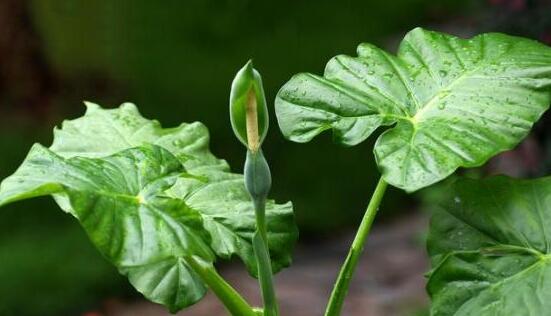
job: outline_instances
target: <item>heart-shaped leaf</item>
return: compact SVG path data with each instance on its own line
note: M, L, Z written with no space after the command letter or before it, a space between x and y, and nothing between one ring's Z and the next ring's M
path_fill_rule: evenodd
M428 242L428 249L432 259L433 268L427 287L433 302L431 315L440 316L452 315L457 316L475 315L479 316L500 315L513 315L534 316L547 315L551 308L551 177L532 180L516 180L501 176L482 180L461 179L455 182L449 190L450 194L448 205L436 211L432 219Z
M124 150L114 155L103 158L63 158L40 145L35 145L19 169L2 183L0 190L0 205L23 199L53 194L62 194L66 197L73 215L78 219L96 246L123 274L127 275L131 283L150 300L163 304L176 311L197 301L206 293L205 285L186 261L188 257L196 256L209 263L215 259L209 246L209 235L203 227L201 214L179 199L170 197L164 192L172 186L184 171L182 164L165 149L152 145Z
M358 48L358 57L338 56L329 61L323 77L311 74L298 74L282 87L276 98L276 112L281 130L285 136L294 141L305 143L324 130L333 129L335 140L346 145L356 145L364 140L381 125L396 125L379 136L374 149L375 157L385 180L391 184L407 191L414 191L444 179L459 167L474 167L482 164L495 154L512 148L528 133L534 123L548 107L551 99L551 48L531 40L494 33L483 34L467 40L418 28L408 33L403 40L396 57L370 44L361 44Z
M168 150L182 162L188 172L195 177L182 177L171 191L174 197L182 199L202 215L206 228L212 236L211 247L219 257L226 258L236 255L242 259L253 276L257 275L256 262L252 248L252 235L256 228L254 218L254 210L244 184L242 175L230 173L227 163L211 154L209 150L209 136L207 128L199 122L182 124L175 128L163 128L157 121L143 118L133 104L126 103L115 109L104 109L94 103L86 102L87 110L84 116L73 120L64 121L61 129L54 129L54 140L50 149L57 154L66 157L100 157L112 154L122 150L146 144L156 144ZM291 203L279 205L269 200L265 211L269 228L268 236L274 272L290 265L292 252L298 236ZM55 200L65 210L67 205L62 196L57 195Z

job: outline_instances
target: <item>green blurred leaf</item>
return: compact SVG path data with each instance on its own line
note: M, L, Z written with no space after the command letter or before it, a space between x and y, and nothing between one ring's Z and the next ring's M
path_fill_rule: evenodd
M375 157L385 180L395 186L411 192L444 179L458 168L479 166L495 154L512 148L528 133L534 123L548 107L551 99L551 49L535 41L495 33L483 34L470 39L465 39L417 28L407 34L401 44L396 57L370 44L361 44L358 48L358 57L338 56L329 61L323 77L311 74L298 74L282 87L276 99L276 111L281 129L286 137L298 142L307 142L324 130L333 129L335 140L346 145L355 145L363 141L379 126L396 125L379 136L374 149Z
M75 224L73 219L58 211L51 210L54 203L40 199L30 202L22 203L15 207L9 207L2 212L2 228L0 232L0 278L2 282L0 289L0 316L47 316L72 315L98 303L107 297L124 297L131 289L127 282L108 261L101 257L79 225ZM15 215L19 215L24 224L20 224Z
M208 243L209 237L203 227L201 215L178 198L170 198L163 192L173 185L185 170L180 162L166 150L154 145L124 150L107 158L85 158L81 157L63 158L40 145L35 145L17 172L3 181L0 190L0 205L28 198L53 194L63 194L70 204L70 211L80 222L96 246L119 270L122 274L127 275L131 283L150 300L169 306L170 310L175 311L194 303L204 296L206 289L203 283L187 263L185 257L197 256L211 263L214 259Z
M435 213L432 219L428 242L428 249L432 259L433 270L430 274L427 288L433 302L431 315L453 315L457 316L470 315L484 316L491 315L514 315L533 316L546 315L551 308L551 219L551 177L532 180L517 180L502 176L482 180L460 179L450 187L449 203Z

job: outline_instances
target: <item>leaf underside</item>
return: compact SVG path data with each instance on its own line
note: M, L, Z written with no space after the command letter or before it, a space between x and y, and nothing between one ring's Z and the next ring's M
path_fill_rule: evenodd
M361 44L357 49L358 57L339 55L329 61L323 77L306 73L296 75L282 87L276 98L276 112L282 133L293 141L306 142L325 130L332 129L335 141L347 145L355 145L366 139L380 126L394 125L378 138L374 150L376 160L386 182L410 192L444 179L459 167L474 167L482 164L495 154L513 148L529 131L534 123L549 106L551 95L551 49L535 41L496 33L482 34L467 40L448 35L416 28L408 33L402 41L396 57L370 44Z
M52 195L61 207L78 219L100 251L124 274L128 276L132 284L150 300L163 304L176 311L199 300L205 294L205 285L185 261L189 257L212 264L216 257L227 258L239 255L252 275L256 275L257 269L252 246L252 236L255 230L254 210L244 187L243 176L231 173L225 161L216 158L208 150L208 131L201 123L183 124L175 128L162 128L158 122L144 119L133 104L127 103L116 109L107 110L87 102L88 109L84 117L64 122L61 129L56 128L54 142L49 149L37 144L32 149L20 168L0 184L0 205L37 196ZM290 264L292 251L297 235L291 203L277 204L268 200L267 209L270 248L274 270L278 271Z
M431 315L440 316L452 315L457 316L521 315L526 316L547 315L551 308L551 177L534 180L517 180L501 176L480 180L461 179L454 183L450 189L449 203L433 215L428 240L428 249L431 256L433 268L427 285L427 289L432 299Z

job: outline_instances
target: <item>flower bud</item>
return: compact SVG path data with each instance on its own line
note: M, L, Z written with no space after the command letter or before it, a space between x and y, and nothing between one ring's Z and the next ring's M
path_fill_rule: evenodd
M270 168L261 150L256 152L252 151L247 151L247 154L244 169L244 174L245 186L250 195L253 200L265 200L271 188L271 184L272 184Z
M253 68L252 61L249 61L243 68L238 71L232 83L230 98L230 118L233 130L238 139L252 152L258 151L267 133L269 121L267 106L260 74Z

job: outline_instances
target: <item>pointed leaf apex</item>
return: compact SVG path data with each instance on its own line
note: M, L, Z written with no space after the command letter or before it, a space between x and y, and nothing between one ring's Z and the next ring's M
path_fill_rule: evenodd
M247 69L247 72L250 68L251 71L254 70L253 59L249 59L243 68Z

